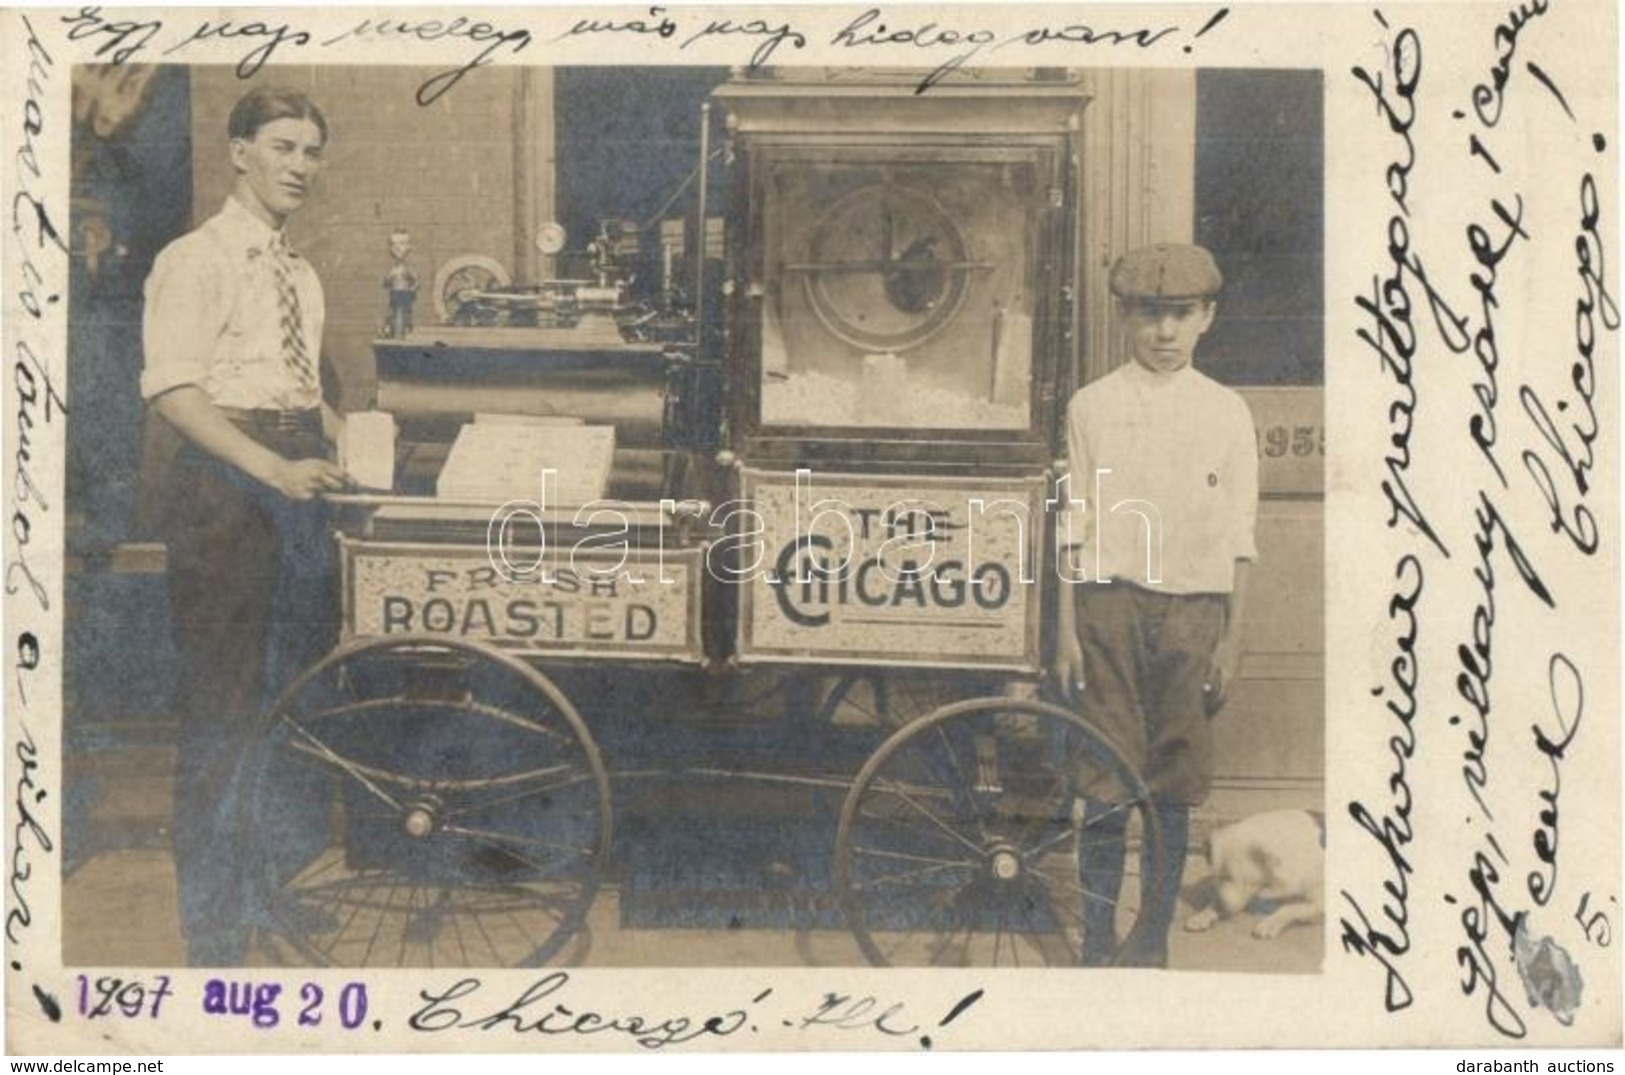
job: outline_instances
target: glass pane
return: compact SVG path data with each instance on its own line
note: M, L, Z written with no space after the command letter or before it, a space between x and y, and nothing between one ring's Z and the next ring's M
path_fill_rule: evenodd
M1034 308L1033 265L1044 198L1032 162L936 161L926 162L779 161L771 167L764 184L765 289L761 328L762 423L766 425L956 429L1026 429L1030 419Z

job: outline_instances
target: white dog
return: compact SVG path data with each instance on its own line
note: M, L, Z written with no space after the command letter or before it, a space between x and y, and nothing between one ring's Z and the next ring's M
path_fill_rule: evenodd
M1217 827L1209 837L1209 858L1215 891L1212 904L1186 919L1186 931L1205 931L1223 918L1242 912L1254 898L1277 902L1278 906L1254 925L1252 936L1272 939L1291 925L1313 923L1323 918L1324 815L1300 810L1279 810L1253 815L1233 824Z

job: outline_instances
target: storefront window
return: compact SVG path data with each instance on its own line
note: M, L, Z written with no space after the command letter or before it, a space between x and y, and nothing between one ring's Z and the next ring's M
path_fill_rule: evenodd
M1312 386L1324 383L1323 190L1323 74L1318 70L1205 70L1198 73L1195 205L1195 240L1213 251L1227 277L1220 315L1201 348L1204 370L1226 383L1241 386Z

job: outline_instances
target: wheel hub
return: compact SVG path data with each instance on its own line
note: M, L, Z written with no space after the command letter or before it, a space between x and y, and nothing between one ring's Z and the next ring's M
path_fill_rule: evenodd
M1021 873L1021 856L1016 849L1007 845L1001 845L994 848L989 859L990 869L995 879L1002 882L1014 881Z
M416 839L429 836L437 827L440 804L434 797L426 797L411 804L403 814L402 825L405 832Z

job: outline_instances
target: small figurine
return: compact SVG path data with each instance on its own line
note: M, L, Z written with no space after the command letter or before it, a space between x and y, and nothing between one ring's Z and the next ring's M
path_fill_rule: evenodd
M597 287L604 288L614 286L614 279L618 268L615 256L615 242L610 233L612 221L601 221L599 236L588 244L588 251L591 257Z
M404 338L413 332L413 308L419 287L419 278L406 263L411 251L411 237L405 230L395 230L390 234L389 244L392 266L382 283L390 296L387 319L381 331L384 338Z

